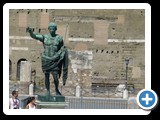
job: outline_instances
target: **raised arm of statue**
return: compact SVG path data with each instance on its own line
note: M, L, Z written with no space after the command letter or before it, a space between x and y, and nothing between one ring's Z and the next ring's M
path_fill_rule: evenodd
M42 41L43 41L44 38L43 35L34 33L33 32L32 28L28 27L26 28L26 32L29 32L30 36L34 39L36 39Z

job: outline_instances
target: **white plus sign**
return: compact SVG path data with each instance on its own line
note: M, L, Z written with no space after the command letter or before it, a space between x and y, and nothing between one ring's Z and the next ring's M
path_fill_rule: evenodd
M141 98L143 99L141 100L146 102L146 105L148 105L150 100L151 102L152 100L152 98L149 98L149 93L148 95L147 93L145 98Z

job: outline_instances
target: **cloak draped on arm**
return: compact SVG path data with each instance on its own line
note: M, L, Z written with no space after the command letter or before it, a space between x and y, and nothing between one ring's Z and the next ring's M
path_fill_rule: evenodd
M48 57L43 55L42 53L41 57L42 67L43 72L58 71L59 75L59 77L61 76L61 72L63 71L62 80L63 80L63 84L64 86L68 77L68 51L66 47L64 46L62 46L60 50L52 57Z

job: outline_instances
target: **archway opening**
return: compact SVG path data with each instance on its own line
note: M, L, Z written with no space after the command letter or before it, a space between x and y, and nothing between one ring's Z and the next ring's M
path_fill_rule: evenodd
M18 59L17 66L17 72L16 76L17 80L20 80L20 71L21 65L21 61L28 61L24 58L23 58L19 60Z

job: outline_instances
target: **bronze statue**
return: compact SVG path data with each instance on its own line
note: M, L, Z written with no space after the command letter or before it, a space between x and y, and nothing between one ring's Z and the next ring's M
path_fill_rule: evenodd
M44 47L44 50L42 54L41 55L42 68L43 72L45 75L45 86L47 90L47 94L50 95L50 83L49 79L50 73L52 74L54 81L55 88L56 94L57 95L61 95L61 94L58 88L59 84L59 79L61 75L62 70L63 72L62 78L63 80L63 85L67 84L66 83L67 78L68 74L68 52L66 47L64 46L63 39L60 35L56 34L57 26L55 23L52 22L48 24L48 28L49 32L48 34L44 34L44 35L33 33L33 32L32 28L29 27L26 29L28 33L29 32L31 37L42 42Z

